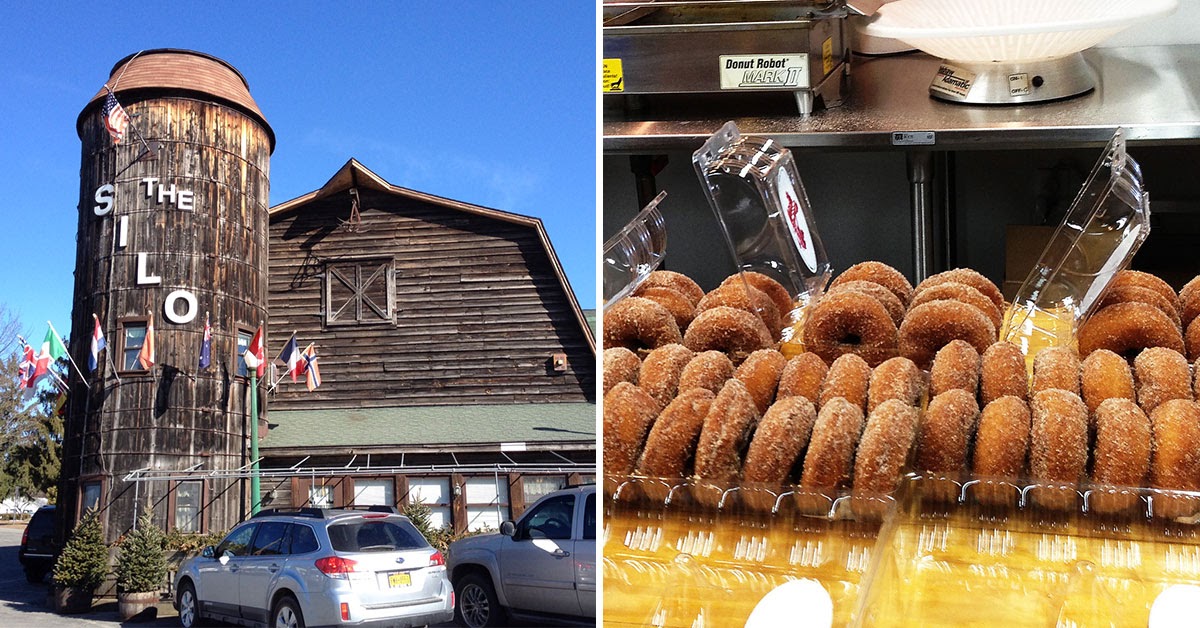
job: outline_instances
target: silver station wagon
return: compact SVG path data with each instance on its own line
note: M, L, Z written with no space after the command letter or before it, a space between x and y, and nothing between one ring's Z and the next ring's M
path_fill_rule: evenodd
M207 618L244 625L266 625L276 628L302 628L306 626L341 626L400 627L439 623L453 619L454 595L442 554L431 546L407 518L394 513L306 508L264 511L234 528L218 546L204 548L201 555L184 561L175 579L175 603L183 627L191 628Z

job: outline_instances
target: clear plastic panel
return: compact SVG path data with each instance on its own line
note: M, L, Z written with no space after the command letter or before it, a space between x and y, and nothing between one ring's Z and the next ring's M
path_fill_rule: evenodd
M658 206L667 195L665 191L659 194L617 233L604 243L603 272L604 309L633 292L644 279L661 264L666 251L666 230L663 218Z
M1143 189L1141 168L1125 151L1124 131L1118 129L1036 264L1025 280L1008 310L1000 337L1018 344L1030 361L1040 348L1074 345L1077 328L1090 314L1117 272L1126 268L1150 231L1149 194Z
M743 137L734 122L728 122L693 155L693 162L740 271L756 271L774 279L790 291L797 306L789 315L788 321L797 321L804 306L820 296L831 276L831 269L816 229L811 207L790 151L770 138Z

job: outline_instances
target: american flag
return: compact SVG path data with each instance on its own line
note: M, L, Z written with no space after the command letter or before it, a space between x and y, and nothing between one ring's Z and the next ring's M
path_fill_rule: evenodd
M128 127L130 119L128 115L117 100L114 93L110 91L107 96L101 112L103 117L105 126L111 137L114 144L120 143Z

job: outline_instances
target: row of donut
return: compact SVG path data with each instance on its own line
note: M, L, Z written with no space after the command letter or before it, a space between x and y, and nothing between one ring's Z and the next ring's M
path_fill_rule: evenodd
M1165 281L1151 274L1134 271L1121 271L1116 275L1099 302L1094 312L1081 326L1078 333L1079 353L1085 356L1098 349L1105 349L1127 356L1147 347L1167 347L1184 354L1192 361L1200 359L1200 295L1200 276L1192 279L1177 293Z
M832 281L827 292L811 306L801 332L804 346L828 363L847 352L861 356L873 367L896 355L911 358L920 368L929 369L935 352L953 340L965 340L981 352L997 339L1007 305L995 284L974 270L961 268L932 275L914 288L898 270L879 262L869 261L852 266ZM642 354L666 344L681 343L694 351L721 350L737 363L756 350L775 346L794 306L786 289L768 276L752 272L731 276L708 294L687 276L669 271L655 271L632 296L613 305L604 315L604 348L625 347ZM1165 281L1148 273L1127 270L1117 273L1091 317L1078 330L1079 351L1085 356L1101 348L1129 357L1145 347L1169 347L1194 360L1200 356L1200 275L1176 293Z
M696 476L716 483L779 486L792 483L808 488L830 491L853 486L854 492L878 493L892 490L915 447L914 469L952 475L967 469L980 476L1028 477L1036 481L1074 483L1089 478L1098 484L1200 490L1200 405L1193 402L1193 381L1185 357L1167 348L1147 348L1137 357L1133 371L1117 354L1100 349L1081 362L1071 349L1045 349L1035 357L1032 383L1026 377L1024 357L1013 343L997 342L980 355L969 343L957 339L937 352L928 375L905 357L890 358L874 369L855 354L841 356L827 369L820 357L808 352L787 361L777 350L758 350L735 369L728 357L716 350L697 354L676 343L651 352L643 363L629 350L615 347L604 352L604 462L606 473L675 477ZM1128 504L1101 500L1096 507L1125 508Z

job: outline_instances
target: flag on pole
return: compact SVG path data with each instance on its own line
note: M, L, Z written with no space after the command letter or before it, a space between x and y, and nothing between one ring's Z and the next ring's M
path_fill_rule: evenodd
M53 414L54 415L60 418L65 418L66 414L67 391L60 388L55 399Z
M198 365L199 369L204 369L210 366L211 362L212 331L208 314L206 312L206 319L205 321Z
M156 358L154 336L154 321L152 313L146 326L146 331L142 346L137 357L139 363L143 368L148 370L152 368L156 362Z
M303 372L303 366L298 345L294 332L284 347L277 359L287 364L287 370L290 374L293 382L296 382L298 377Z
M306 375L306 382L307 388L310 392L321 385L321 379L317 362L318 360L314 345L310 343L306 348L301 355L301 360L304 366L304 371Z
M128 115L117 100L113 92L109 91L101 111L105 126L114 144L119 144L127 130L130 119Z
M100 323L97 316L93 313L94 323L94 328L91 341L89 360L89 368L90 372L94 372L98 368L99 360L99 352L106 348L106 340Z
M51 374L51 367L52 363L60 358L67 356L67 349L61 340L51 326L47 331L40 350L36 357L35 369L33 378L36 381Z
M20 339L23 345L22 354L22 359L19 365L19 387L23 392L23 399L28 400L33 394L35 387L35 382L34 375L36 367L36 357L32 348L24 339Z
M265 350L263 339L263 331L261 325L256 331L243 355L244 360L248 369L256 369L257 377L262 378L266 369Z

